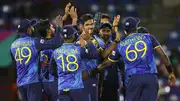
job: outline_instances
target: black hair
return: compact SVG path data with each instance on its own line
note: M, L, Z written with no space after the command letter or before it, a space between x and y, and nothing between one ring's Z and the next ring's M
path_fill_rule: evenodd
M138 31L136 32L141 33L149 33L149 31L144 27L138 27Z
M83 21L83 23L91 19L93 19L93 15L91 14L85 14L80 17L81 21Z
M105 18L109 19L110 23L111 21L111 17L107 14L103 13L101 17L101 19Z
M50 27L50 23L49 20L40 20L37 25L37 27L36 25L37 30L41 36L42 37L46 37L47 35L47 31Z
M24 29L18 28L17 31L17 33L23 33L27 32L28 29Z
M137 32L138 28L136 27L134 28L133 28L129 30L124 30L128 33L130 33Z

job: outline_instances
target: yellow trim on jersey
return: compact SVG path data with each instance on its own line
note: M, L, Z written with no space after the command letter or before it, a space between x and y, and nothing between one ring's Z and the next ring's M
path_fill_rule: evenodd
M100 51L103 51L103 48L100 47L96 50Z
M118 60L114 60L108 57L108 60L112 62L118 62Z
M153 48L155 49L160 47L160 45L159 45L155 47Z
M70 91L70 89L63 89L64 92L66 92Z

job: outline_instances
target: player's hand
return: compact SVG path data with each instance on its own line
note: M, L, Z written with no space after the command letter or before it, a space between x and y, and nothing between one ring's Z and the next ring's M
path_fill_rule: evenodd
M65 9L65 15L69 15L69 10L71 5L70 1L66 6Z
M80 36L80 40L78 41L80 41L80 45L81 47L85 47L87 43L82 36Z
M118 43L120 40L120 32L118 31L114 32L116 33L116 39L115 39ZM113 28L116 29L118 30L118 27Z
M49 64L46 62L41 62L41 67L44 68Z
M113 27L117 27L119 23L120 19L120 15L118 15L114 17L113 26Z
M60 15L58 15L55 20L55 22L57 26L62 28L63 26L63 17Z
M70 10L70 15L72 19L73 20L77 20L78 19L77 10L73 5Z
M82 38L87 41L91 39L91 35L89 33L85 33L85 31L83 31L81 35Z
M168 83L170 86L174 85L176 81L176 77L175 77L174 73L170 73L168 77Z
M69 10L71 5L70 1L67 5L66 3L65 12L65 13L63 17L63 21L66 20L69 14Z
M84 80L88 79L89 75L90 74L86 71L82 71L82 79Z

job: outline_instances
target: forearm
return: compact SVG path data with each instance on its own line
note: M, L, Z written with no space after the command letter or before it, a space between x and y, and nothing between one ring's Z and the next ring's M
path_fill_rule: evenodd
M164 65L165 63L166 68L169 73L172 73L173 71L172 65L168 57L168 56L165 55L163 59Z
M69 16L66 14L64 14L63 19L64 22L67 18Z
M75 26L77 25L77 20L79 19L72 19L72 25Z
M105 49L105 50L102 54L103 59L107 58L116 47L117 44L114 42L112 42L110 46L109 45L108 49Z
M105 68L110 67L111 64L112 66L112 62L108 60L105 60L103 63L98 66L98 71L100 72L104 70Z
M171 73L173 72L173 70L171 62L166 54L162 48L163 47L157 47L159 48L155 48L155 50L161 58L163 63L164 63L168 72ZM158 46L157 44L156 46Z

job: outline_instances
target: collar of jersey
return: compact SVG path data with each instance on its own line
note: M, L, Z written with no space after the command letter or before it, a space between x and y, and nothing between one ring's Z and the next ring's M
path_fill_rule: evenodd
M127 38L135 35L139 33L132 33L128 35L127 35L125 39Z
M62 43L65 44L69 44L70 45L75 43Z

